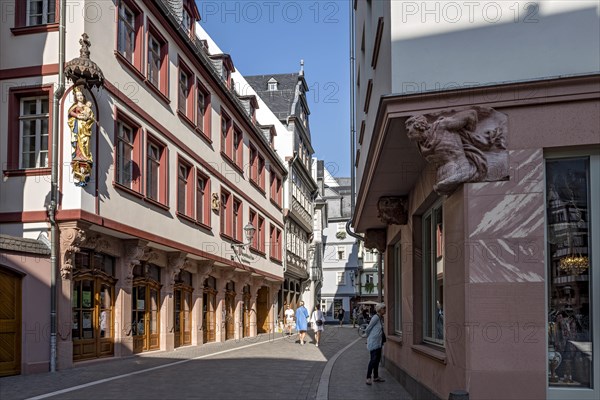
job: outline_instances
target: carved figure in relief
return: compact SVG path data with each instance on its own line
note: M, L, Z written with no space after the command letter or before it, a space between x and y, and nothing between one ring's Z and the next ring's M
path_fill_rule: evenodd
M90 179L91 169L93 165L93 159L91 151L91 141L92 127L95 121L95 117L91 107L92 103L86 100L85 95L80 87L75 87L73 91L75 99L74 104L69 107L68 114L68 124L71 131L72 160L71 164L76 186L86 186Z
M506 116L489 108L477 107L476 108L455 112L413 116L406 121L407 135L410 140L416 142L421 153L426 160L436 166L437 170L436 183L433 189L440 194L451 194L461 183L470 182L487 181L504 179L507 175L508 163L505 142L505 134ZM485 124L479 124L481 119L485 119ZM490 176L490 165L494 170Z

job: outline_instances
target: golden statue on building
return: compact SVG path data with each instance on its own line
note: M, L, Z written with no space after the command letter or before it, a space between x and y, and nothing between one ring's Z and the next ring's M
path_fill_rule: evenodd
M86 99L81 87L78 86L73 89L74 99L74 103L70 107L68 111L68 122L71 132L72 160L71 165L76 186L86 186L89 181L93 164L93 157L91 151L91 144L92 128L95 121L95 117L91 107L92 103Z

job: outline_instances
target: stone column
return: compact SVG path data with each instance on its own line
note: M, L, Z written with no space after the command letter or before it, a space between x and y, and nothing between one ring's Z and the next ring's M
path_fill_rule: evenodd
M222 270L220 276L217 280L216 308L215 313L215 326L216 324L215 341L218 342L225 342L225 295L227 280L227 278Z
M244 311L243 306L244 287L250 282L250 274L246 272L240 272L235 275L236 298L235 299L236 304L235 309L235 332L234 336L237 341L243 338L243 315Z
M73 339L71 335L72 319L71 305L72 287L72 277L74 258L74 254L80 250L80 246L84 243L86 236L86 232L75 225L77 223L71 223L60 226L60 272L61 278L59 282L57 279L57 293L58 297L57 304L57 370L71 368L73 364Z

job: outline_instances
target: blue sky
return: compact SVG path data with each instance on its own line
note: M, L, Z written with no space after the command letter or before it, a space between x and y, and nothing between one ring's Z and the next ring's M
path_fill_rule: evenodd
M332 174L337 177L350 177L349 46L349 0L333 1L229 1L197 1L202 20L201 25L224 52L230 54L236 68L244 75L299 72L300 60L304 60L305 77L310 90L307 94L310 110L310 122L313 145L316 157L325 161Z

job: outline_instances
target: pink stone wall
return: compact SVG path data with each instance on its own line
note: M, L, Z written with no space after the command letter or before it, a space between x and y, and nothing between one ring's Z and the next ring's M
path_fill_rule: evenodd
M50 266L49 257L24 254L2 254L2 263L20 273L24 275L22 279L22 296L21 369L21 374L28 374L49 371L50 308Z

